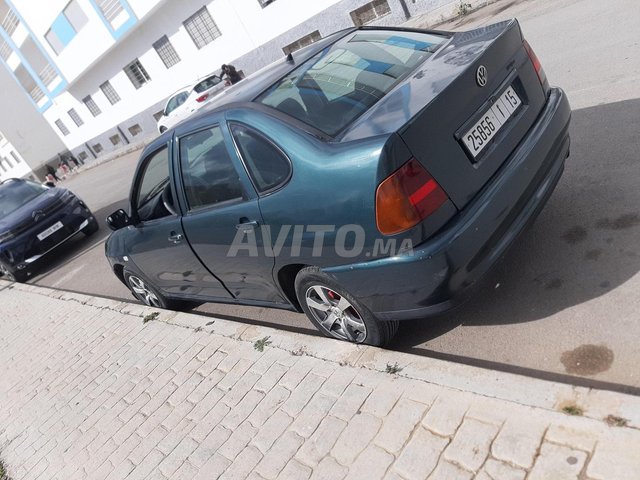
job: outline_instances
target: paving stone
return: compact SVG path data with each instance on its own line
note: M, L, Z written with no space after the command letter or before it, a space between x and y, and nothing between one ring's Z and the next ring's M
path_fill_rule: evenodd
M528 480L573 480L577 479L579 474L584 467L587 456L585 452L571 449L571 448L544 442L541 447L539 456L537 457L533 467L528 476Z
M256 468L256 472L266 479L275 479L284 468L288 462L292 459L302 444L305 439L292 431L287 431L276 441L261 461Z
M485 475L488 479L499 480L524 480L527 472L506 463L493 459L488 459L479 473Z
M409 480L418 479L423 479L434 470L438 462L439 457L444 450L448 443L448 440L433 434L422 427L418 427L415 433L409 441L407 445L400 454L393 468L403 477Z
M491 444L498 432L498 427L494 425L488 424L469 418L464 420L453 439L445 451L444 456L447 460L456 463L473 472L477 472L489 454Z
M429 480L470 480L475 476L470 472L465 470L456 465L446 461L447 460L441 460L438 464L435 469L429 477Z
M382 424L382 420L368 413L362 413L362 414L354 416L338 439L331 453L334 458L343 465L351 465L356 458L371 442L378 432Z
M257 432L253 437L252 442L263 454L269 450L278 437L279 438L291 423L293 419L281 410L277 410Z
M330 412L330 414L345 421L349 421L360 409L363 404L372 391L372 389L353 384L350 384L336 402Z
M395 454L400 451L407 441L416 427L420 422L424 414L427 409L426 405L407 399L401 399L385 419L381 428L375 440L376 444L388 451Z
M311 476L312 470L308 466L304 465L293 459L286 466L278 477L277 476L278 480L307 480Z
M314 466L318 464L323 458L327 456L347 424L345 421L332 416L326 416L314 433L302 446L295 456L307 465Z
M301 436L307 438L313 433L322 420L327 414L335 402L335 398L330 397L322 394L316 394L296 417L291 426L290 429L297 433Z
M254 447L250 446L240 452L234 460L220 477L220 480L238 480L245 479L260 461L262 457L261 452Z
M503 460L511 464L519 466L525 469L529 469L532 465L541 443L547 427L545 422L537 421L530 421L526 419L518 418L514 418L505 423L492 445L491 452L496 459Z
M348 474L348 468L345 467L339 464L331 457L324 457L315 468L311 476L311 480L341 480Z
M394 459L394 456L374 445L370 445L358 458L354 464L352 464L346 478L348 480L369 480L382 478Z
M611 428L609 432L601 438L596 447L586 472L589 478L595 480L625 480L637 477L640 470L640 438L637 434L637 430L626 429L622 429L617 428Z
M435 433L442 436L453 436L461 423L469 406L468 402L464 400L460 400L455 397L438 397L429 410L422 421L423 426Z
M544 438L549 441L589 452L593 451L597 440L597 437L594 432L589 430L586 426L582 428L574 426L560 425L550 425Z

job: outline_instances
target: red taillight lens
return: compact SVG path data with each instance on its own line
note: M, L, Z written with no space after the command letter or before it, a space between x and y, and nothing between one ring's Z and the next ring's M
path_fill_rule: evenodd
M447 195L416 159L411 159L379 185L376 194L376 221L379 231L386 235L390 235L402 232L416 225L441 207L448 199Z
M524 42L524 46L530 59L541 83L543 86L546 82L547 78L544 70L539 59L529 44L525 39Z
M209 94L204 94L202 95L195 100L200 103L205 101L209 96Z

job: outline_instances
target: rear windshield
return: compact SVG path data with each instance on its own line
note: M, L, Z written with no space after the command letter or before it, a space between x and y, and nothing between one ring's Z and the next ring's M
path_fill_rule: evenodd
M12 213L16 210L25 205L38 196L48 190L48 188L39 184L27 181L8 181L0 186L0 219Z
M440 35L412 32L366 30L347 35L299 66L257 98L257 102L273 107L306 123L331 136L336 135L383 97L436 50L448 38Z
M221 82L221 78L217 75L213 75L201 81L195 85L194 89L197 93L201 93L213 87Z

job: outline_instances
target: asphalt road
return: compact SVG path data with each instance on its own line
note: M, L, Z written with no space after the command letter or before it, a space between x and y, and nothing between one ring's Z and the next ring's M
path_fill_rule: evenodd
M541 59L551 83L565 88L573 105L572 150L562 180L540 217L494 270L472 300L455 312L437 318L402 323L398 336L390 348L543 377L640 393L639 340L640 336L640 188L640 139L640 10L636 0L535 0L511 2L503 0L442 29L466 29L506 18L518 17L527 38ZM78 238L57 251L33 278L31 283L103 296L131 300L130 294L113 276L103 255L103 241L109 231L104 227L92 238ZM64 183L88 203L101 219L125 203L138 153L133 153L70 178ZM271 309L206 304L197 311L229 319L315 333L305 316Z

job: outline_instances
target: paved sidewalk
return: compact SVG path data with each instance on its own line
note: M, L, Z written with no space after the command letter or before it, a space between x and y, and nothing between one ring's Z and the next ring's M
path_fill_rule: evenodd
M590 390L414 356L193 315L161 311L157 319L142 321L154 310L140 306L0 281L0 454L12 479L246 479L474 479L640 479L640 399L622 394ZM564 407L584 410L583 416L570 416L559 411ZM398 373L387 373L397 365Z

